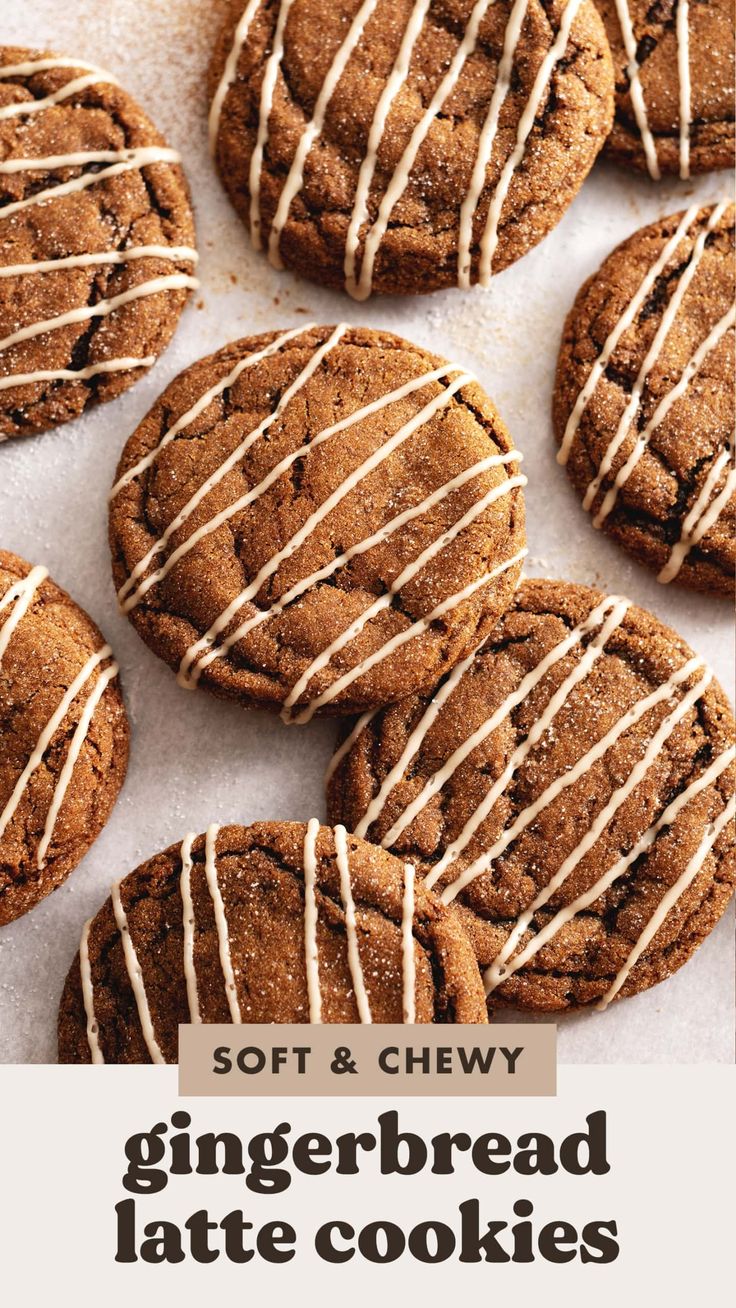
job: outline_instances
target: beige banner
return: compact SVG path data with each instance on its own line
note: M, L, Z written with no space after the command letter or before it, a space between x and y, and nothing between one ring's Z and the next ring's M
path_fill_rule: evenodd
M314 1025L302 1024L233 1026L204 1024L179 1026L179 1093L186 1096L282 1095L287 1096L550 1096L556 1094L556 1027L552 1024L494 1024L486 1028L470 1025Z

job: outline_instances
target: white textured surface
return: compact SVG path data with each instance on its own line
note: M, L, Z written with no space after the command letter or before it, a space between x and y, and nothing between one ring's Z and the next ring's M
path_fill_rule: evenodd
M655 185L599 165L558 229L537 250L498 278L489 291L449 292L421 300L354 302L274 271L249 246L246 235L224 197L206 150L205 71L222 4L190 0L82 0L63 6L54 0L0 0L0 40L53 49L107 65L138 98L185 160L198 220L202 287L187 310L172 346L149 376L121 399L56 432L0 447L0 544L46 566L99 623L119 659L134 734L128 780L105 833L66 884L25 918L0 931L0 1061L54 1061L57 1001L85 919L99 907L112 881L189 830L203 831L209 823L271 818L304 819L323 812L322 775L335 729L327 722L289 730L274 719L181 691L167 668L148 652L116 609L106 546L106 496L123 443L169 380L192 360L240 335L298 324L302 317L389 327L472 368L492 395L526 457L530 574L557 575L627 594L672 624L709 660L726 687L732 684L732 632L727 605L659 584L592 528L555 457L549 417L551 386L562 321L578 287L619 240L644 223L686 205L693 196L708 202L724 192L725 176ZM686 968L660 987L598 1015L579 1015L560 1023L560 1056L566 1062L732 1061L734 1039L734 952L732 911Z

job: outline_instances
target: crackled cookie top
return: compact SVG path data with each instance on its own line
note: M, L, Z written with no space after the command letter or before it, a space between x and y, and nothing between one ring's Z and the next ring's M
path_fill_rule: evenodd
M649 0L596 0L607 30L616 76L615 122L605 150L613 159L639 171L646 171L655 180L668 173L684 177L716 169L734 167L734 45L735 37L733 0L661 0L653 5Z
M593 521L639 559L656 570L659 579L731 596L736 562L736 496L734 376L734 324L736 320L734 268L734 206L724 203L705 209L692 208L643 228L617 247L580 291L565 324L558 364L554 404L554 427L560 450L558 454Z
M111 73L77 59L0 46L0 441L41 431L78 416L91 402L112 399L136 381L168 344L194 279L193 224L185 179L174 153Z
M0 550L0 926L16 919L56 888L77 865L106 822L125 775L128 751L128 727L111 650L94 624L72 599L49 579L45 567L29 565L12 554Z
M59 1015L59 1057L62 1062L176 1062L179 1022L283 1023L293 1022L486 1022L483 990L472 949L456 915L416 881L414 868L338 828L334 830L311 823L259 823L247 828L211 826L203 836L187 838L155 857L113 887L111 897L84 929L79 953L67 977Z
M722 915L736 882L734 723L728 701L707 667L676 634L648 613L621 598L562 581L524 580L511 607L479 650L455 668L430 696L415 696L359 720L338 749L328 775L329 816L415 865L444 903L460 906L492 1000L540 1010L559 1010L597 1003L604 1008L615 996L635 994L670 975L688 959Z
M309 327L240 340L194 365L172 383L126 445L110 500L110 530L114 575L121 605L145 641L178 672L180 683L190 688L200 684L245 704L281 708L286 720L304 722L317 712L345 713L387 702L433 682L489 630L512 596L524 553L523 484L518 455L493 405L469 373L391 334L344 326Z
M234 1L217 43L210 72L212 150L229 196L249 228L254 245L265 249L274 266L287 265L323 284L343 286L358 300L378 292L414 293L454 284L488 283L490 275L518 259L553 228L577 192L611 127L613 72L602 23L590 0L321 0Z

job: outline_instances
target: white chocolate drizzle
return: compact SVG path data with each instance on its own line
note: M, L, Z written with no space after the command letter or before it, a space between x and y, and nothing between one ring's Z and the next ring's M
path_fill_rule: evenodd
M463 852L527 757L549 729L558 713L567 703L574 688L586 679L594 664L603 653L608 639L621 624L629 608L628 600L621 600L608 614L599 631L586 648L572 670L553 694L528 734L512 753L505 767L484 797L456 840L449 845L440 861L426 880L431 888L445 871ZM443 902L450 902L471 879L469 869L442 892Z
M402 1015L404 1023L414 1024L416 1020L416 965L413 934L415 869L411 863L404 863L404 887L401 930L402 936Z
M345 826L339 825L334 828L336 858L340 879L340 886L345 918L349 967L359 1015L361 1023L368 1024L372 1022L371 1010L360 959L357 931L356 913L352 889L347 838Z
M673 235L664 245L657 259L647 271L636 291L629 301L623 313L608 336L600 353L594 363L583 387L576 400L567 422L557 459L564 466L568 461L574 439L584 412L622 336L633 324L650 291L679 246L698 214L698 205L692 205L683 215Z
M360 231L368 216L368 199L377 161L379 148L383 139L388 117L396 96L406 80L413 51L427 14L430 0L415 0L405 28L397 55L388 78L379 97L369 131L366 152L361 163L346 240L344 262L345 288L353 298L357 298L358 290L355 273Z
M359 172L345 241L344 270L345 288L354 299L365 300L371 294L376 257L394 211L408 184L419 152L475 50L481 24L493 0L475 0L452 60L419 118L379 200L375 220L369 221L368 202L380 149L393 105L408 77L411 60L429 10L430 0L414 0L406 22L399 48L375 108ZM281 267L280 240L294 200L303 187L306 159L323 130L328 106L376 8L377 0L362 0L327 69L310 118L303 126L268 236L269 257L274 266ZM499 114L511 88L513 64L529 0L515 0L506 29L503 51L489 108L480 136L470 183L459 215L458 285L470 285L473 220L479 203L498 130ZM491 199L481 247L479 282L488 286L501 212L516 168L521 162L544 93L557 63L563 57L581 0L568 0L556 37L541 64L518 124L515 144ZM256 249L262 246L260 200L262 169L279 72L284 52L284 37L292 0L279 0L270 54L266 61L260 95L256 140L249 166L250 216L251 238ZM238 63L258 8L258 0L250 0L237 24L223 72L213 98L209 118L210 147L214 154L225 98L237 78ZM361 269L356 273L360 234L366 228Z
M352 21L345 37L335 55L321 87L310 121L302 133L287 177L282 188L269 236L269 260L277 268L284 267L279 252L280 239L293 201L302 188L305 162L315 140L321 135L328 104L363 33L366 24L375 10L378 0L363 0Z
M539 68L529 97L518 123L516 141L513 151L506 161L491 198L480 248L479 285L487 287L490 283L493 259L498 244L498 227L502 211L514 173L523 159L528 137L532 130L541 100L555 66L565 53L572 24L583 0L567 0L556 38L546 54Z
M317 859L316 842L320 824L318 819L312 818L306 826L303 854L304 880L304 948L309 1014L309 1022L316 1024L322 1023L317 937L318 913L316 894Z
M593 526L600 527L615 507L619 492L626 483L648 446L654 433L661 425L671 408L685 392L692 379L703 365L707 357L736 322L736 306L732 306L712 329L685 365L678 381L662 398L646 425L638 435L628 457L618 470L593 521Z
M216 824L212 824L208 827L205 837L205 872L207 884L213 906L218 940L220 962L224 979L226 995L232 1024L242 1025L242 1016L238 997L236 981L231 957L229 932L224 903L217 873L216 856L216 842L220 827Z
M10 607L10 614L0 626L0 665L7 649L11 636L31 606L41 584L49 576L46 567L36 565L26 576L10 586L0 600L0 613Z
M101 69L96 68L91 72L87 72L76 78L71 79L56 91L40 99L29 99L0 106L0 122L11 118L36 114L54 106L96 84L119 85L118 79ZM37 60L35 68L31 64L0 67L0 82L13 75L22 75L18 70L23 68L27 74L40 70L41 62ZM79 64L71 65L66 61L43 61L46 68L80 66Z
M511 956L535 915L553 896L597 842L609 823L645 777L664 745L678 725L704 693L712 679L712 673L707 668L696 685L686 692L675 709L664 719L650 740L644 753L621 786L614 790L607 803L599 812L583 838L527 909L520 915L501 950L484 975L486 994L490 993L520 967L530 960L557 932L561 927L590 905L647 849L663 826L668 825L687 799L705 785L704 774L666 808L661 816L636 843L631 851L609 868L593 887L559 911L529 942L518 955Z
M22 172L48 172L68 168L86 168L101 164L108 165L97 171L85 171L71 180L47 187L23 199L0 206L0 223L33 206L53 202L122 174L154 164L178 163L180 158L177 152L161 145L113 150L81 151L27 158L12 158L0 161L0 175L12 176ZM98 304L85 305L54 318L23 326L0 342L0 352L60 328L107 317L127 304L149 295L183 289L196 289L197 279L182 272L152 279ZM0 106L0 121L43 112L97 83L118 84L116 79L95 66L72 60L48 58L0 67L0 81L13 76L28 76L45 69L68 68L87 70L48 96ZM0 267L0 277L35 276L63 269L125 264L129 261L150 256L196 264L197 254L191 247L151 245L124 250L65 256L57 259ZM151 366L154 357L113 359L81 369L45 369L2 376L0 390L43 382L82 381L96 376Z
M677 0L676 26L679 93L679 146L680 178L686 179L690 178L690 135L691 113L691 84L689 60L689 0Z
M218 646L214 643L244 605L254 598L265 581L306 541L313 530L352 489L451 398L458 386L452 382L446 389L375 452L319 506L279 552L264 564L255 578L219 616L202 638L191 646L182 660L178 678L180 684L189 689L195 685L204 668L217 658L225 655L232 646L263 621L276 615L312 586L331 575L352 558L386 539L408 519L400 514L371 536L351 547L324 567L294 585L279 602L268 610L258 611L247 619ZM315 436L310 443L310 448L372 413L455 370L452 365L445 365L411 381ZM465 384L471 378L464 373L457 385Z
M542 660L524 677L517 688L501 704L450 756L425 784L417 795L395 821L381 842L384 848L391 846L432 798L439 793L460 766L514 709L524 702L548 672L582 641L584 637L602 625L612 612L616 615L616 626L623 620L629 602L617 596L610 596L594 607L586 619L549 650ZM591 662L586 658L586 666Z
M0 352L25 341L64 327L106 317L127 304L164 291L195 288L198 284L196 279L188 275L176 273L151 279L120 294L92 305L86 305L50 319L40 321L23 327L0 341Z
M480 136L469 189L461 207L460 218L458 261L458 285L466 290L471 285L471 251L473 236L473 221L486 179L487 168L490 161L497 133L500 111L510 89L514 56L528 7L528 0L515 0L506 28L502 55L489 107Z
M39 870L43 867L47 851L54 832L59 813L72 778L73 772L86 739L96 710L108 685L117 677L119 670L117 663L113 662L99 676L86 702L72 738L66 758L58 777L48 813L42 838L37 849L37 866Z
M248 34L252 21L262 0L249 0L235 28L233 42L227 57L221 78L214 94L208 119L208 132L210 151L214 156L223 106L227 94L237 77L237 67L240 54Z
M126 969L135 1001L144 1042L154 1064L162 1064L166 1061L157 1040L148 1001L142 970L131 936L127 917L122 901L120 888L121 882L113 884L111 892L112 906L116 925L121 941Z
M0 266L0 278L46 273L71 268L79 268L112 265L120 265L143 258L161 258L176 261L189 261L196 265L199 257L197 251L190 247L182 246L167 246L154 244L144 246L68 256L61 258L22 264Z
M71 154L33 158L10 159L0 162L0 175L14 173L18 171L48 171L65 167L82 166L110 160L110 166L97 171L83 173L69 181L46 188L23 199L0 206L0 222L23 210L82 191L102 181L157 163L180 163L180 155L175 151L164 147L152 146L124 149L117 151L78 152Z
M362 733L365 728L375 717L380 710L374 709L366 712L358 718L353 727L334 753L325 772L325 785L329 782L342 761L351 750L353 745ZM361 834L356 827L355 835Z
M632 970L659 930L672 910L700 872L707 857L727 825L733 821L736 814L736 796L732 796L716 819L708 824L697 849L679 878L664 895L635 944L611 986L596 1007L598 1011L604 1011L619 992Z
M651 343L643 360L615 433L604 454L596 474L587 487L583 500L583 507L588 510L592 508L604 481L611 470L616 455L626 440L639 408L648 379L659 358L666 339L674 323L677 314L704 254L707 237L714 229L726 208L726 203L722 202L714 207L705 225L695 240L688 262L668 302ZM615 502L615 492L611 488L606 494L597 513L593 518L593 526L600 527Z
M292 710L315 676L330 663L334 656L360 634L367 623L392 606L396 597L411 580L499 498L526 484L526 477L515 476L494 487L479 499L456 522L422 551L415 560L405 566L386 591L369 605L354 622L315 657L293 686L285 700L282 716L286 721L292 720ZM518 455L513 452L505 455L492 456L454 478L425 500L421 508L427 511L442 501L455 489L499 464L518 460ZM323 704L335 697L334 683L320 698ZM298 721L306 721L313 713L310 705L299 717ZM406 513L416 517L419 511L410 510Z
M650 826L628 854L620 858L590 889L560 911L536 934L525 948L508 963L500 977L495 976L495 962L484 976L487 994L491 992L500 982L516 971L532 957L568 922L591 905L618 879L623 875L634 862L652 846L661 831L672 824L685 805L713 783L736 759L736 748L731 747L716 758L706 771L686 788L663 812L658 820Z
M256 141L250 163L249 177L250 201L250 221L251 239L255 249L261 249L260 187L263 158L268 136L268 130L277 78L284 50L284 33L293 0L279 0L279 6L271 53L266 63L261 90L258 127Z
M89 919L84 925L80 945L80 977L86 1021L86 1035L92 1063L98 1065L105 1062L99 1039L99 1028L94 1009L94 991L89 950L89 934L93 919Z
M627 0L615 0L625 51L628 62L626 70L631 101L644 152L648 170L653 180L659 180L661 176L654 139L649 125L646 105L640 78L640 66L637 59L637 43L628 6Z
M108 644L89 657L66 691L44 728L0 816L0 839L5 832L19 805L33 774L40 765L56 733L62 725L74 702L101 663L110 657L112 652ZM108 683L117 673L117 667L113 664L99 679L92 693L93 701L91 712L83 711L78 727L74 734L65 763L58 777L41 843L38 852L38 867L41 868L53 831L53 827L71 778L72 771L87 735L94 711ZM103 681L102 689L99 689L99 681Z
M188 833L182 842L180 856L182 866L180 877L180 892L182 903L183 941L183 964L190 1020L194 1025L202 1022L200 1009L196 971L194 959L194 948L196 921L191 887L192 861L191 850L194 837L193 833Z
M733 459L733 450L736 443L736 433L732 434L731 442L716 458L690 511L683 521L680 538L672 548L668 559L658 575L659 582L666 585L677 576L691 550L695 548L715 523L736 491L736 468L730 468L722 488L714 497L713 493L722 471Z

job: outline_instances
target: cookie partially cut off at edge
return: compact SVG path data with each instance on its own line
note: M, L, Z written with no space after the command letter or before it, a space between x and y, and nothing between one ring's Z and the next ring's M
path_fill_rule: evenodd
M564 1011L635 994L668 977L689 959L723 914L736 884L734 714L720 686L679 636L643 609L579 584L527 579L481 651L427 696L413 696L376 714L348 739L327 786L329 816L415 864L442 899L460 908L486 981L490 1002L543 1011Z
M524 547L523 479L510 435L481 386L461 369L390 333L344 326L297 329L239 340L187 369L172 383L126 444L111 499L110 532L114 578L124 610L145 642L177 672L183 685L199 685L244 705L274 708L301 722L316 712L343 714L385 703L433 682L489 630L514 593Z
M615 73L615 120L603 152L615 162L638 172L650 172L642 130L651 134L650 151L661 175L696 174L733 167L736 155L736 136L734 128L735 61L734 44L736 37L733 0L710 0L706 3L689 2L686 22L678 28L680 6L676 2L652 5L649 0L596 0L607 31ZM628 16L639 71L638 80L643 106L637 114L628 73L629 60L618 9ZM690 104L683 120L681 67L686 73ZM683 146L680 127L684 120L687 143L687 167L683 170Z
M78 417L92 403L114 399L141 378L169 343L195 279L194 227L187 184L177 157L141 109L109 73L82 62L42 52L6 46L0 48L0 439L35 434Z
M292 6L263 3L249 8L251 23L243 30L244 0L234 0L215 48L209 76L215 159L230 200L265 250L273 242L272 226L284 194L291 194L270 258L325 286L347 287L361 299L374 292L412 294L457 284L460 261L472 283L479 279L480 246L487 228L498 229L490 263L495 274L526 253L556 225L583 183L610 129L613 111L613 71L603 24L590 0L577 5L568 40L559 35L566 6L559 0L528 0L515 43L511 36L518 18L511 0L488 3L481 15L473 0L434 0L424 15L414 0L380 0L368 15L356 0L296 0ZM375 246L372 275L364 267L368 242ZM357 288L351 285L346 256L354 257ZM360 35L351 26L360 12L367 19ZM286 19L280 48L277 28L282 12Z
M732 598L736 571L736 482L734 438L734 326L736 290L734 263L734 205L725 204L675 213L637 231L615 249L579 291L565 324L559 355L553 404L554 431L566 469L593 521L639 561L656 570L659 579Z
M455 910L443 908L432 893L417 885L401 861L365 842L316 824L270 823L214 828L181 847L176 844L142 865L120 884L118 909L109 899L85 931L82 948L67 976L59 1013L59 1060L68 1063L98 1061L129 1063L177 1060L177 1025L191 1021L193 1007L203 1022L283 1023L330 1022L401 1022L410 1003L415 1022L486 1022L485 1000L474 955ZM308 913L316 913L313 941L316 961L307 980ZM354 910L356 956L349 958L346 904ZM138 963L125 956L121 925ZM411 913L411 948L401 928ZM214 901L220 898L223 915L218 933ZM134 988L130 973L139 967L141 980ZM190 944L185 940L184 921L190 923Z
M115 665L97 627L69 595L48 578L45 569L35 568L13 554L0 550L0 927L24 914L64 881L82 859L106 823L125 776L128 757L129 730Z

